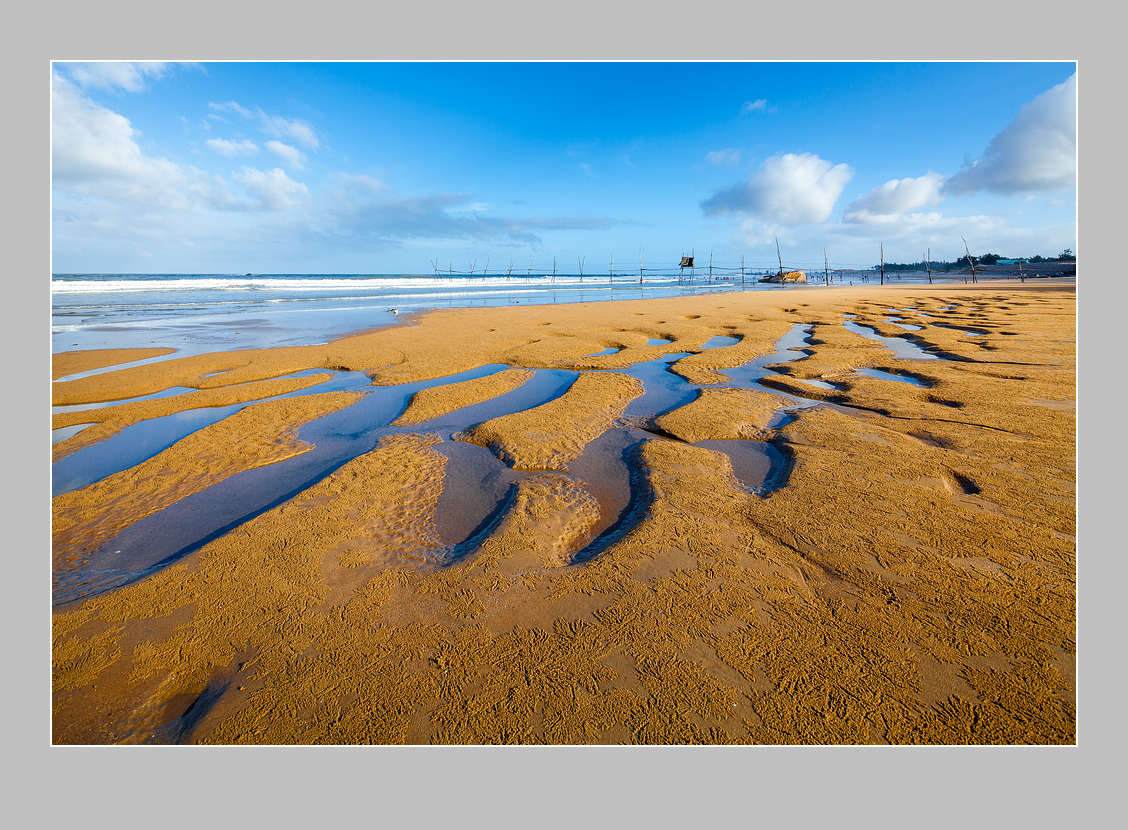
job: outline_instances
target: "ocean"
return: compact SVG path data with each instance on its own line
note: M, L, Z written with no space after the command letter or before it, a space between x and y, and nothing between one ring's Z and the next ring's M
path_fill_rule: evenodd
M392 324L401 315L430 309L527 304L548 304L664 297L736 290L782 290L778 285L759 285L751 275L742 287L739 277L720 277L709 283L700 273L681 283L676 275L646 275L641 285L637 277L618 273L610 283L606 275L497 275L481 276L299 274L218 275L212 274L54 274L52 280L52 351L152 346L176 348L183 354L229 349L318 344L351 332Z

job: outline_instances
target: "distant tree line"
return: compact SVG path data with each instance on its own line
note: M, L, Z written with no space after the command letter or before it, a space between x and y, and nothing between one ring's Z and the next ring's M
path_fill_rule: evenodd
M1076 257L1071 249L1067 248L1055 257L1048 258L1037 255L1030 257L1005 257L999 254L991 253L970 257L976 265L994 265L1004 259L1022 259L1031 264L1047 262L1076 262ZM933 272L957 271L968 267L967 257L962 257L956 260L950 261L933 260L929 263ZM885 263L885 272L913 272L926 270L925 260L909 263ZM876 271L880 270L880 265L873 265L872 270Z

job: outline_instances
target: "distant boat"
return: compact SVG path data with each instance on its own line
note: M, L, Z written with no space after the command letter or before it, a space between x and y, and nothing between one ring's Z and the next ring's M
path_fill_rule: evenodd
M253 276L253 274L249 272L244 275L246 276Z

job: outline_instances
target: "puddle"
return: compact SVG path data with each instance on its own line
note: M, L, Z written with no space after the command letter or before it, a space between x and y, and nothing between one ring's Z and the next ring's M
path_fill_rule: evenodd
M892 381L910 384L922 388L928 388L929 384L919 379L914 377L887 372L877 369L856 369L854 373L883 380Z
M926 360L938 360L937 356L924 351L920 346L906 339L899 337L884 337L880 335L872 328L847 321L842 324L846 329L867 339L881 342L894 353L895 357L899 359Z
M697 395L698 387L670 370L670 364L689 355L691 353L676 353L665 355L655 360L642 362L620 371L638 379L644 384L645 393L627 406L623 416L631 418L653 418L691 402Z
M644 431L636 429L611 429L587 445L582 454L567 465L567 472L587 489L600 503L600 517L590 534L592 540L599 538L616 524L625 525L631 504L632 482L632 468L633 455L648 437Z
M647 345L653 346L664 345L674 342L671 340L660 338L651 338L647 340Z
M741 337L719 335L711 338L702 345L700 349L712 349L735 345L741 341Z
M623 347L608 347L601 351L583 356L590 357L613 355L621 351Z
M786 457L775 445L766 442L736 439L698 441L694 446L722 452L729 457L736 477L748 492L763 496L780 487L784 480L788 464Z
M443 491L438 502L436 513L436 524L439 540L451 549L450 559L454 559L465 553L465 548L476 545L497 523L513 495L514 486L522 475L506 466L487 448L461 441L446 441L433 448L447 458Z
M102 402L57 406L52 406L52 414L98 409L141 401L158 399L196 392L196 389L188 387L170 387L170 388L151 394L130 398Z
M810 379L794 377L793 380L813 387L830 391L840 391L841 387L835 385L829 382L816 379Z
M923 327L919 325L910 324L902 322L902 318L896 317L887 317L884 321L895 325L904 330L913 331L920 331Z
M52 430L52 444L55 444L74 436L86 428L93 425L93 423L71 425Z

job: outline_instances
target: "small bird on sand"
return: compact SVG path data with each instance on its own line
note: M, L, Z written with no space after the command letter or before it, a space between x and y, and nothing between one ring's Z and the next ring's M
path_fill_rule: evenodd
M398 315L398 308L389 308L388 311L394 315Z

